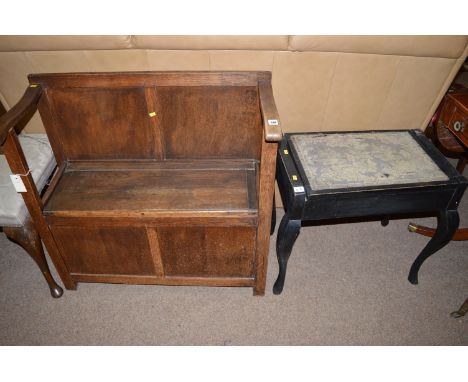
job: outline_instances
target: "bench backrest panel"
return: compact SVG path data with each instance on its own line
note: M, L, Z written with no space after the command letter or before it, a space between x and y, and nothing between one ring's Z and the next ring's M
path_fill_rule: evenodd
M55 124L52 128L56 128L65 154L68 159L147 159L154 158L156 154L155 149L154 136L150 124L144 90L143 88L116 88L112 89L100 88L65 88L63 89L50 89L48 93L52 109L56 117ZM51 125L45 128L50 129Z
M250 158L259 159L263 131L258 93L258 79L270 74L261 72L137 72L133 73L87 73L30 75L30 82L43 86L46 96L38 106L53 148L59 160L166 159Z
M159 104L159 122L162 130L165 154L167 159L184 158L258 158L259 154L262 131L259 109L258 92L256 87L217 86L213 87L156 87L156 99Z

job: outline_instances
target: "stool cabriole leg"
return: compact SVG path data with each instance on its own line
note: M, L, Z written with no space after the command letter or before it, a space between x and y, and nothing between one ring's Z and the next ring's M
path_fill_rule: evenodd
M418 272L423 262L430 256L450 242L458 227L459 223L459 216L457 210L447 210L439 212L438 223L436 231L434 235L413 263L411 267L408 279L412 284L418 284Z
M63 293L63 289L56 283L50 272L43 249L41 239L29 218L23 227L4 227L4 231L8 239L18 244L26 251L39 267L49 287L52 297L57 298L61 297Z
M279 273L273 288L273 293L277 295L281 293L284 286L287 264L294 244L300 232L301 224L301 220L290 220L288 215L286 213L282 219L278 230L276 246L277 255L279 266Z

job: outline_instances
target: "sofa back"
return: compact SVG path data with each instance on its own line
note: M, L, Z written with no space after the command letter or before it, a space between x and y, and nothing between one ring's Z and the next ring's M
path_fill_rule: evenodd
M49 72L73 72L165 70L240 70L269 71L273 73L273 88L284 131L324 131L402 129L424 129L467 54L467 36L284 36L0 36L0 100L8 110L21 96L27 84L27 75L31 73ZM25 131L32 132L44 132L44 127L36 115Z

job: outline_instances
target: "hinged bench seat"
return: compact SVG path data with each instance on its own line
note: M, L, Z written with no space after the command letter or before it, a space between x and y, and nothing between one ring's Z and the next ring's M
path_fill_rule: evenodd
M64 217L141 218L198 218L215 217L226 220L232 218L236 219L236 224L247 225L255 225L258 211L257 204L256 181L258 160L187 160L143 161L78 161L69 163L63 173L53 194L44 207L44 213L50 223L54 222L54 218Z

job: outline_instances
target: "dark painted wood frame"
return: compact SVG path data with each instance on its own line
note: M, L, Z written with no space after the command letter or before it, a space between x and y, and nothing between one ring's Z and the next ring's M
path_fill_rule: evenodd
M322 133L291 133L285 134L278 151L277 170L277 179L285 210L285 214L279 227L276 247L280 270L273 290L275 294L280 294L283 290L288 260L295 241L300 231L302 221L316 221L333 219L363 217L380 217L383 225L388 224L388 217L406 214L428 213L438 217L438 226L436 235L432 238L413 263L408 278L412 284L418 284L418 272L424 260L447 244L451 239L457 229L459 221L457 207L468 184L467 179L461 176L420 130L407 130L413 138L448 177L447 181L426 183L314 191L310 186L293 146L289 144L289 137L294 134L324 134ZM346 132L329 132L325 134L342 134ZM302 187L304 191L295 191L294 187ZM370 133L374 131L362 131L359 133ZM295 174L298 180L292 179Z

